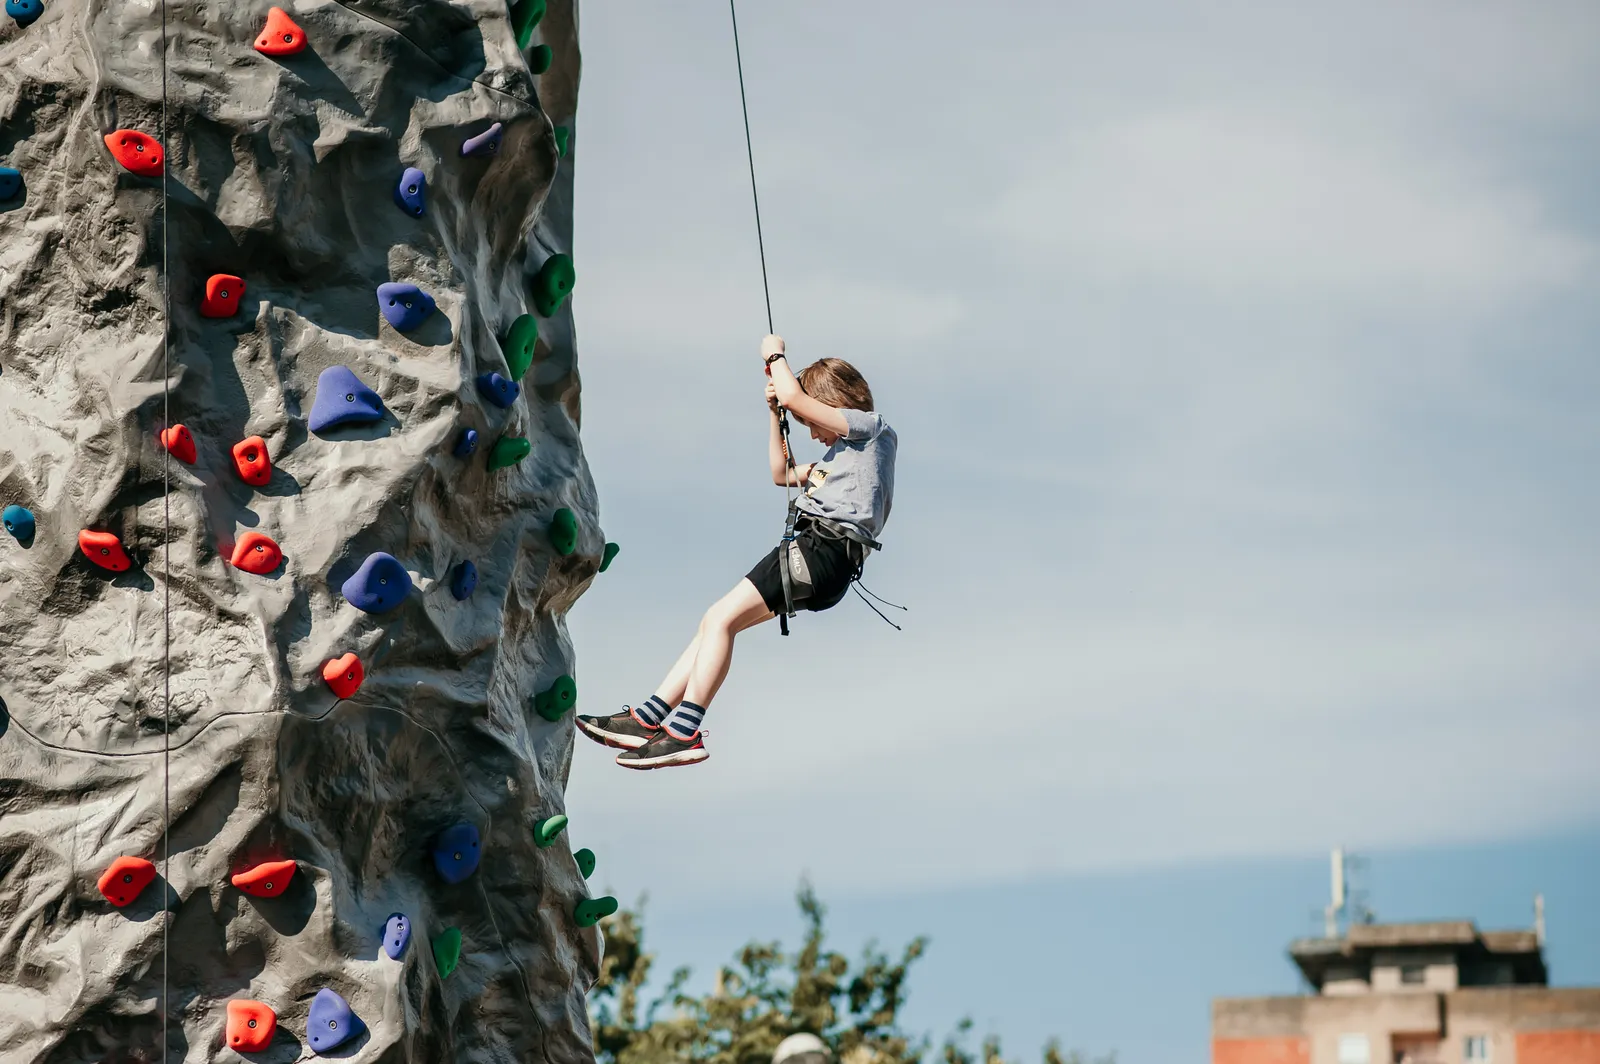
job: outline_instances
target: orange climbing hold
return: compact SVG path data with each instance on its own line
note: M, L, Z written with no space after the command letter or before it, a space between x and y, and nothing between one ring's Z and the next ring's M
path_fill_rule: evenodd
M159 141L139 131L126 129L119 129L103 136L109 150L117 162L132 173L148 177L161 176L164 168L164 151Z
M124 572L131 568L131 563L118 537L112 533L84 530L79 533L78 539L81 552L95 565L113 572Z
M289 16L283 9L273 6L269 11L265 25L253 45L257 51L268 56L284 56L296 54L306 47L307 40L305 32Z
M221 318L234 316L237 312L244 289L243 279L233 275L217 274L208 278L200 310L202 316L210 318Z
M165 449L174 457L183 463L193 465L197 460L197 450L195 442L188 428L180 423L163 430L160 434L160 440Z
M116 859L98 880L98 889L114 906L123 907L132 902L155 879L157 872L155 865L149 861L138 857L122 856Z
M261 1002L241 999L228 1001L227 1008L226 1036L230 1048L239 1053L252 1053L264 1051L272 1041L276 1025L276 1014L270 1007Z
M297 868L296 862L291 860L260 863L252 868L231 877L231 883L245 893L258 897L277 897L285 891Z
M255 575L267 575L276 570L283 560L282 550L271 538L261 533L251 531L243 534L237 542L230 560L235 567Z
M270 481L272 474L272 466L265 441L260 436L252 436L233 446L232 452L238 474L245 483L258 487L266 485Z
M347 653L341 657L328 661L323 668L322 674L325 681L339 699L348 699L358 690L364 679L364 671L359 657L353 653Z

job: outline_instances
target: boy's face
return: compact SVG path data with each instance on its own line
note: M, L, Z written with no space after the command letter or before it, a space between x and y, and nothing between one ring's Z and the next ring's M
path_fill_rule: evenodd
M798 415L794 415L795 419L810 432L811 438L827 447L831 447L838 441L839 435L811 425Z

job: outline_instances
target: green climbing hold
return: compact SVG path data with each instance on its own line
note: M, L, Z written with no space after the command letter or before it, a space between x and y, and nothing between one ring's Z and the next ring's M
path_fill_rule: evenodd
M620 547L617 543L611 542L607 542L604 547L601 563L598 571L604 573L620 551Z
M569 819L563 814L555 814L536 823L534 829L534 839L537 847L545 848L551 845L566 827Z
M535 75L542 75L550 69L553 61L553 52L549 45L539 44L528 51L528 64L530 72Z
M538 337L538 318L525 313L514 320L502 345L511 380L518 381L524 376L532 362Z
M592 850L584 847L573 854L574 858L581 875L586 879L592 874L596 866L596 857Z
M553 516L548 531L549 540L557 553L563 556L571 555L577 547L578 535L577 519L572 510L563 507L557 510Z
M491 448L488 459L488 470L493 471L515 465L531 453L531 444L526 438L516 437L502 437Z
M556 126L554 129L554 136L557 147L559 156L563 158L567 156L570 140L570 129L565 126Z
M545 719L552 722L559 721L564 714L576 705L576 687L574 679L567 675L562 675L555 680L551 687L535 696L534 702L536 711Z
M441 978L448 977L457 967L460 957L462 945L462 934L458 928L450 927L432 940L432 950L436 968Z
M585 899L578 902L573 911L574 922L580 927L590 927L603 918L614 914L619 908L617 900L609 895L599 898Z
M575 272L572 260L567 254L557 254L552 256L543 264L534 277L532 284L534 306L540 316L548 318L554 315L575 286Z
M546 0L518 0L511 7L510 14L519 51L526 49L531 39L532 31L542 19L546 12Z

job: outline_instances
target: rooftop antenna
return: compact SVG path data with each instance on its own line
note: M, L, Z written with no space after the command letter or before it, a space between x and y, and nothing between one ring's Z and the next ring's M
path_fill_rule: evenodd
M1333 848L1331 855L1331 902L1324 910L1324 932L1326 938L1333 939L1339 937L1339 921L1345 910L1347 903L1346 857L1343 846Z
M1546 938L1546 924L1544 898L1542 893L1537 893L1534 898L1535 930L1537 944L1541 949L1545 946Z

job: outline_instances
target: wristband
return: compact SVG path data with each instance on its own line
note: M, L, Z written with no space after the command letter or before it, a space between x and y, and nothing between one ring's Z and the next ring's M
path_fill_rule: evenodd
M785 352L778 352L765 358L765 364L770 367L771 364L777 360L786 357Z

